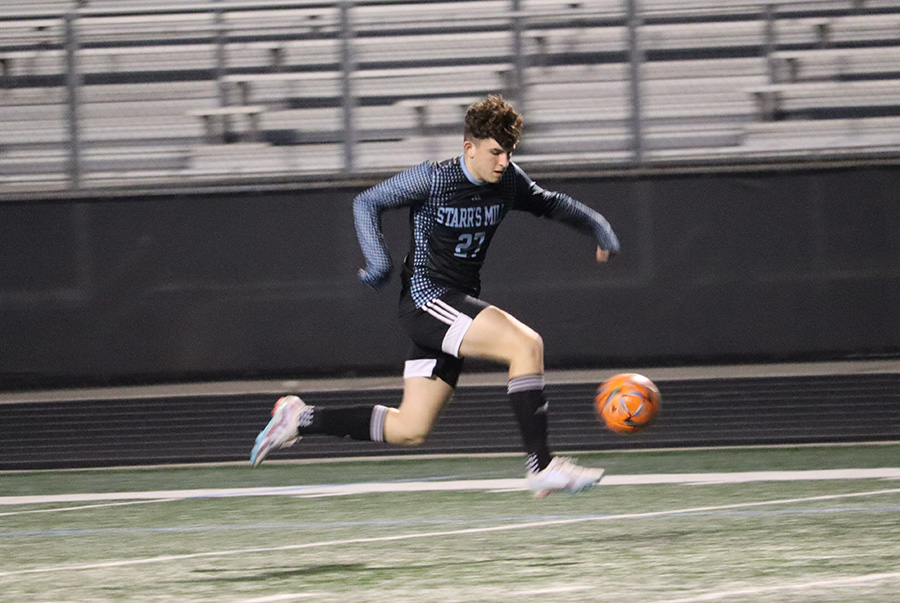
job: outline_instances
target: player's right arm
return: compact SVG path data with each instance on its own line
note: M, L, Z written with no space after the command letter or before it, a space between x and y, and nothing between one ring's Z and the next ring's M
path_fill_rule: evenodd
M563 223L577 230L593 236L597 243L596 260L601 263L607 261L611 255L620 252L620 242L606 218L591 208L565 194L546 190L536 184L517 165L512 164L510 169L514 169L517 177L516 202L515 209L527 211L537 216L543 216Z
M427 199L431 189L435 166L433 162L425 162L398 174L358 195L353 204L355 225L358 238L367 266L358 272L361 282L376 289L389 279L392 268L392 263L383 238L381 223L381 214L383 210L413 205Z

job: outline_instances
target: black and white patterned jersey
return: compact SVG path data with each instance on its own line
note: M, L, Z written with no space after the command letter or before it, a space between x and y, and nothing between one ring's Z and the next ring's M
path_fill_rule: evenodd
M488 248L499 224L510 210L519 210L560 221L594 237L599 248L612 252L619 251L619 242L608 222L602 215L565 194L545 190L532 181L516 164L511 163L500 180L493 184L481 182L471 177L461 156L440 163L425 162L401 173L361 193L354 201L354 215L357 234L367 265L360 275L360 280L375 288L389 279L392 266L382 235L380 214L387 209L409 206L411 231L410 250L405 262L412 299L418 309L451 289L477 297L481 289L480 272Z

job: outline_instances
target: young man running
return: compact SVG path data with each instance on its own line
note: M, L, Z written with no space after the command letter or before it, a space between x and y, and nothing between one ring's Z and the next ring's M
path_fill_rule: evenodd
M608 222L598 213L566 195L541 189L510 158L521 134L522 118L500 96L492 96L469 107L465 120L464 155L440 163L426 162L399 174L360 194L353 203L357 234L367 265L358 274L364 284L377 288L388 280L393 267L382 237L380 215L384 210L408 206L411 213L411 248L403 264L400 320L414 343L404 369L404 390L399 408L371 405L335 407L307 405L296 396L285 396L276 403L271 421L257 438L251 457L252 466L258 465L273 450L291 445L304 435L317 433L404 445L422 444L443 408L451 399L466 356L501 362L509 368L508 395L524 441L528 484L538 497L554 491L578 492L597 483L604 470L580 467L569 458L552 456L547 443L547 403L543 394L543 344L540 335L508 313L479 299L481 266L498 225L510 210L520 210L562 222L593 237L597 244L596 261L605 263L620 245Z

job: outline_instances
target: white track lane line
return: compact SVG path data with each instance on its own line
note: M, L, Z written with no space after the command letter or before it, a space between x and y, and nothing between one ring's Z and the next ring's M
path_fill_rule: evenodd
M483 479L479 480L452 480L354 483L350 484L218 489L206 489L48 495L32 496L0 496L0 506L134 500L209 498L251 496L306 496L310 497L339 496L378 493L444 491L508 491L527 490L526 479ZM778 481L807 481L863 479L900 479L900 468L811 470L803 471L758 471L754 472L612 475L604 477L600 486L670 484L721 484Z
M112 568L199 559L249 555L263 553L289 551L362 544L455 536L538 528L561 525L647 518L738 509L866 497L895 494L900 494L900 488L853 493L738 503L726 505L697 507L651 512L537 521L506 525L377 537L336 540L268 547L161 556L138 559L117 560L90 564L55 566L0 572L0 577Z
M900 572L890 572L821 580L809 582L778 585L763 587L755 587L704 593L696 596L671 600L666 603L698 603L706 601L712 601L741 596L751 596L788 591L822 588L833 588L848 587L870 582L900 579Z

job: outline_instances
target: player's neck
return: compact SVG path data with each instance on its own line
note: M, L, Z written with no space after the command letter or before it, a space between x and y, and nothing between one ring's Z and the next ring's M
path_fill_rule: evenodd
M469 168L467 158L465 154L460 156L460 164L463 171L467 179L472 183L478 186L483 186L487 184L487 182L480 180L474 176Z

